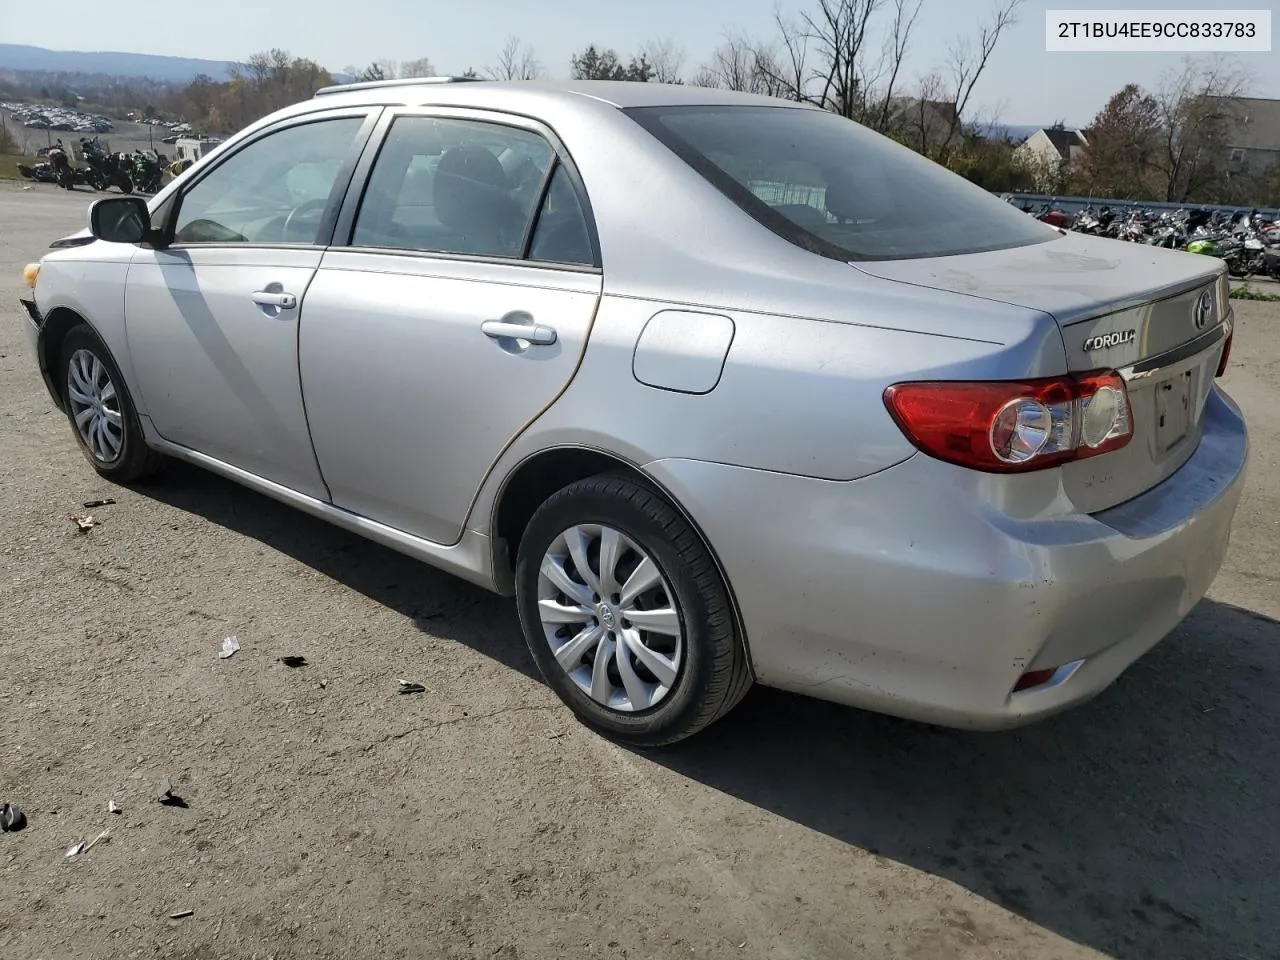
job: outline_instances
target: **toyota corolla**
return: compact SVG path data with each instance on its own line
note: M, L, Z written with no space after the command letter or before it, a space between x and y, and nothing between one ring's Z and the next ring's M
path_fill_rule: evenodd
M515 599L527 643L547 682L582 721L615 738L654 746L689 736L732 709L753 682L938 724L991 730L1033 721L1095 696L1178 624L1205 593L1223 560L1247 462L1242 414L1218 384L1232 343L1232 316L1222 264L1215 259L1068 233L1041 223L918 155L841 117L792 103L713 90L642 84L456 82L447 79L335 87L266 118L226 142L156 196L100 199L84 232L61 240L27 271L32 352L88 463L104 477L127 484L178 457Z

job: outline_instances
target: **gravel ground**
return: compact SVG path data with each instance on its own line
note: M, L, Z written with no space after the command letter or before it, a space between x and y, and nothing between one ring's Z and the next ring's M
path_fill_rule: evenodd
M96 479L46 396L27 347L17 300L20 266L84 221L85 196L0 184L0 575L4 582L0 682L0 798L24 807L29 828L0 836L0 956L8 960L120 958L719 958L1124 958L1272 960L1277 954L1280 781L1280 657L1277 448L1280 437L1280 304L1243 303L1228 387L1247 410L1253 433L1252 470L1226 565L1210 595L1183 626L1100 698L1070 713L1014 733L964 735L756 689L734 714L689 744L648 755L619 748L578 728L537 678L508 603L209 475L178 466L150 485L120 490ZM87 499L119 501L90 511L101 525L82 535L69 519ZM159 805L150 793L167 776L182 805ZM110 828L110 838L74 860L63 853ZM399 696L398 678L422 682L426 694ZM243 647L229 661L216 655L229 634ZM310 665L290 670L278 657L304 655Z

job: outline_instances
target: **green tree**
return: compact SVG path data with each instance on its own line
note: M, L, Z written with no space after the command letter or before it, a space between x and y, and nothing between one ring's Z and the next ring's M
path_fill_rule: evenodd
M1111 97L1085 133L1087 141L1079 174L1079 187L1092 195L1135 200L1150 199L1162 192L1158 163L1162 134L1162 125L1156 100L1138 85L1131 82Z
M632 58L624 66L616 51L610 48L599 48L593 43L571 58L571 75L573 79L586 80L602 80L648 82L654 79L654 69L644 53Z

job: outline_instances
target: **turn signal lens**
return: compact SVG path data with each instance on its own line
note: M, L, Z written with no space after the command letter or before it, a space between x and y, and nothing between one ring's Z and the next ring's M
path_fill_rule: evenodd
M41 268L39 263L30 263L23 268L23 282L30 288L34 288Z
M1132 438L1132 416L1124 379L1112 371L1025 382L933 382L893 384L883 396L888 410L910 441L925 453L945 461L988 472L1016 472L1040 469L1067 461L1094 456L1122 447Z

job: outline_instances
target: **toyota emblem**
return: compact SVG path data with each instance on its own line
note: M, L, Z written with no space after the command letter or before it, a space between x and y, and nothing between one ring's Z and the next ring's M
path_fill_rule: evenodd
M1214 302L1210 291L1206 290L1199 295L1192 308L1192 316L1194 325L1197 330L1203 330L1208 326L1212 318L1214 310Z

